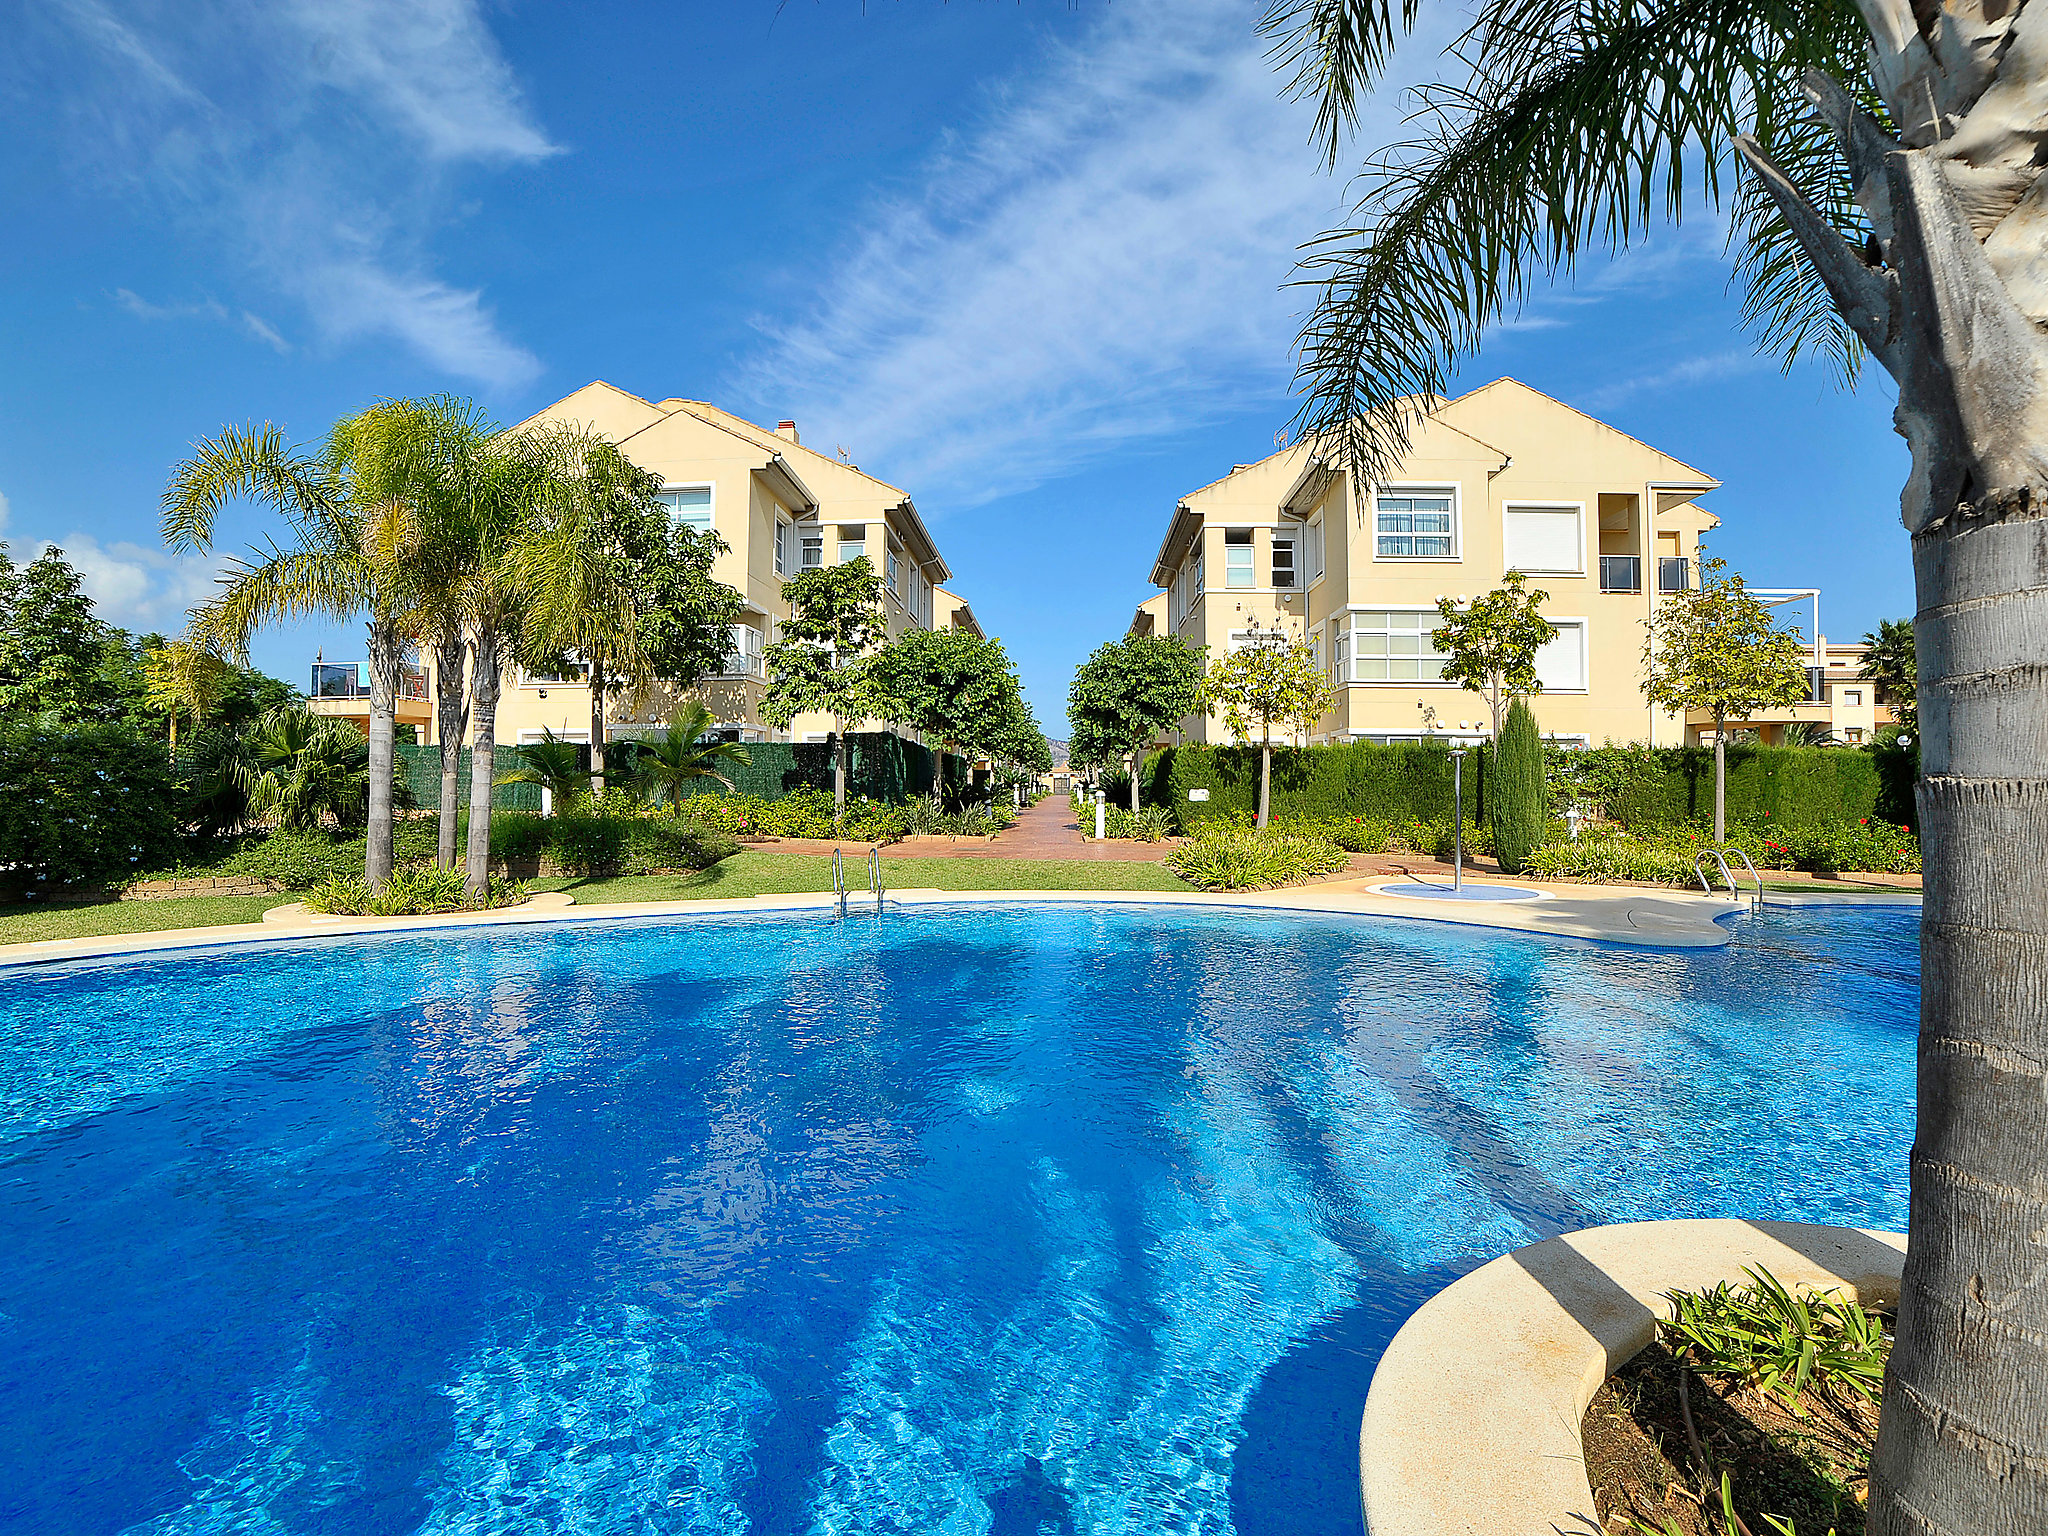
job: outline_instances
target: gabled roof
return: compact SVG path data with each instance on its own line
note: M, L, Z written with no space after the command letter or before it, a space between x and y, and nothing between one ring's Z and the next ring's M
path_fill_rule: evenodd
M1445 408L1457 406L1503 386L1513 387L1535 396L1569 413L1626 439L1665 461L1680 473L1672 475L1672 484L1694 486L1701 490L1718 488L1722 483L1716 478L1594 416L1510 376L1503 376L1445 403Z

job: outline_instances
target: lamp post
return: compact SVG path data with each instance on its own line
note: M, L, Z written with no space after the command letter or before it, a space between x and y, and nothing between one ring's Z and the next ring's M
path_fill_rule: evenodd
M1467 749L1457 748L1450 751L1454 772L1454 892L1462 889L1462 761Z
M1106 811L1105 792L1099 786L1095 792L1095 840L1099 842L1106 839Z

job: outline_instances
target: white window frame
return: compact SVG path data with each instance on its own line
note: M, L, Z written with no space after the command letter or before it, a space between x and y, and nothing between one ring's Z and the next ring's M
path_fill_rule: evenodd
M1460 685L1442 678L1368 678L1358 675L1367 657L1356 648L1360 632L1391 635L1398 632L1391 629L1364 631L1358 621L1364 613L1411 613L1441 621L1440 611L1434 607L1408 603L1387 603L1378 605L1355 604L1344 609L1332 622L1340 626L1343 643L1341 654L1345 675L1337 685L1383 688L1457 689ZM1391 650L1373 659L1392 661ZM1424 632L1419 624L1416 633Z
M1845 706L1859 708L1863 707L1862 689L1843 689L1843 701Z
M1229 527L1222 529L1225 563L1225 590L1235 592L1258 591L1256 555L1256 530L1249 527ZM1232 560L1233 551L1243 551L1242 563ZM1232 534L1243 534L1243 540L1233 543ZM1236 578L1241 572L1245 579L1240 583Z
M1431 564L1462 563L1465 549L1462 528L1462 486L1454 482L1395 482L1371 487L1368 496L1369 533L1373 561L1378 563L1399 564ZM1378 501L1382 495L1393 496L1448 493L1451 506L1451 552L1447 555L1382 555L1379 548Z
M581 676L543 676L530 672L522 666L519 670L519 687L523 689L558 687L570 687L587 688L589 680L588 664L578 661L572 652L568 658L572 665L583 665L585 669Z
M524 728L518 731L518 745L539 744L548 738L550 733L547 728ZM555 740L576 744L587 744L589 739L588 728L577 730L567 730L551 732Z
M1302 543L1297 549L1297 559L1303 573L1303 590L1311 589L1322 581L1326 573L1325 518L1319 513L1303 524ZM1302 553L1306 546L1306 558Z
M774 573L781 577L790 574L788 558L789 548L793 535L793 523L778 516L774 518L773 555Z
M1583 695L1591 692L1590 659L1590 620L1585 616L1544 614L1545 620L1555 628L1561 630L1567 627L1576 627L1579 638L1581 685L1575 688L1553 688L1545 684L1540 695Z
M660 494L664 496L685 491L704 491L709 493L709 501L705 510L706 522L702 531L710 532L716 530L717 490L715 482L679 482L662 484ZM684 525L680 513L671 507L669 514L672 527Z
M1529 576L1586 576L1588 560L1587 505L1584 501L1519 499L1502 503L1502 545L1504 570L1519 570ZM1578 521L1578 552L1576 569L1526 567L1510 565L1506 560L1506 538L1507 518L1513 511L1574 510Z
M825 540L823 523L813 523L799 525L798 571L821 569L825 567L824 554ZM818 555L814 563L808 557L814 550Z
M835 525L836 535L834 547L835 565L843 565L849 563L850 558L860 558L865 556L868 542L866 535L866 525ZM861 535L856 539L847 539L844 535L844 528L855 526L861 527ZM850 544L859 552L851 557L847 556L845 551Z
M902 558L893 540L887 542L886 555L886 587L889 593L900 596L899 585L899 573Z
M1198 547L1190 566L1193 597L1198 599L1204 594L1205 588L1204 558L1202 552Z
M1269 569L1270 585L1275 592L1293 592L1303 590L1301 561L1303 539L1298 531L1275 529L1271 536L1269 555ZM1280 584L1281 566L1278 555L1284 546L1288 553L1286 572L1290 580L1285 587Z

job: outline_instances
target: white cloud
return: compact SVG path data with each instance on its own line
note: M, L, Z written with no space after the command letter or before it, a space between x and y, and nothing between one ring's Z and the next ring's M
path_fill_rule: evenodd
M0 493L0 538L4 538L7 532L10 519L10 502L4 493Z
M1343 186L1320 172L1308 143L1309 112L1279 99L1282 85L1238 0L1112 8L1079 49L1054 51L1045 67L998 99L926 168L918 189L871 207L818 282L819 301L789 324L763 325L769 340L743 372L740 387L932 501L975 502L1032 486L1142 438L1197 426L1251 393L1277 394L1287 380L1302 291L1287 287L1300 244L1340 214ZM1402 102L1392 86L1366 104L1365 142L1394 138ZM1407 56L1429 64L1442 38L1430 35Z
M290 344L271 324L248 310L232 311L217 300L212 299L180 304L159 304L148 301L127 288L117 288L113 294L114 301L123 309L140 319L156 321L192 318L209 319L241 330L282 354L291 352Z
M168 9L138 0L41 0L45 19L32 76L55 93L53 118L69 122L61 142L103 184L152 203L182 235L225 252L241 273L302 308L316 335L332 345L388 337L452 375L500 388L525 384L539 368L531 353L503 335L481 295L437 274L425 246L446 211L452 178L468 165L536 161L560 152L530 114L475 0L192 0ZM289 350L281 329L252 308L210 297L190 304L152 303L124 289L116 297L137 318L210 317L281 351Z
M1773 360L1751 348L1731 348L1691 357L1672 365L1625 378L1592 390L1584 396L1582 408L1594 413L1608 410L1638 395L1697 385L1758 372L1776 366Z

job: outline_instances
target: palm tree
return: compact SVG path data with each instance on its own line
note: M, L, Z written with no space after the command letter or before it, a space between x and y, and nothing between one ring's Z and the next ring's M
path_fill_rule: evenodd
M1325 236L1306 260L1318 293L1302 335L1303 433L1361 482L1398 464L1413 426L1491 324L1588 247L1624 248L1691 201L1731 208L1732 242L1761 344L1787 361L1815 352L1851 380L1867 356L1897 381L1895 421L1913 456L1902 502L1918 586L1917 651L1925 701L1918 805L1926 854L1918 1134L1911 1161L1911 1241L1867 1518L1874 1535L2048 1528L2048 1288L2040 1280L2048 1157L2048 874L2036 852L2048 844L2048 628L2038 614L2048 479L2048 288L2040 278L2048 211L2038 153L2048 109L2048 3L2038 0L1626 0L1600 5L1478 0L1447 81L1421 91L1422 137L1375 157L1350 226ZM1316 100L1319 145L1331 161L1421 0L1272 0L1263 22L1298 93Z
M1782 733L1783 744L1789 746L1820 747L1834 747L1842 744L1826 721L1803 721L1787 724Z
M143 659L144 694L149 704L165 713L168 720L168 742L171 761L176 762L179 714L189 715L196 727L218 706L230 674L226 665L203 649L183 640L174 640L163 646L149 649Z
M1881 620L1876 631L1864 634L1863 640L1867 648L1860 675L1863 680L1873 683L1878 691L1878 701L1890 707L1900 727L1907 732L1917 731L1917 672L1913 621L1907 620Z
M276 427L232 428L198 444L194 456L175 467L162 500L162 532L171 548L206 552L213 547L215 523L222 507L239 498L266 502L286 517L294 538L286 547L274 542L230 562L217 595L192 614L187 641L246 665L250 637L261 624L313 615L347 618L368 610L367 644L371 689L368 745L370 772L365 880L375 889L388 882L392 868L392 766L395 756L395 698L405 635L403 615L411 600L402 566L387 559L396 510L359 501L350 471L360 447L350 422L337 423L320 455L310 457L288 447Z
M557 738L551 730L544 728L541 742L521 744L514 749L518 764L495 777L495 785L530 784L541 786L555 808L561 809L590 788L592 773L584 766L576 743Z
M634 770L632 784L656 804L665 802L678 814L685 795L706 779L715 781L729 793L736 789L734 781L721 770L721 765L750 765L752 755L744 743L700 740L715 726L715 719L701 702L690 701L655 742L645 744Z
M260 719L243 738L240 755L230 769L236 786L244 795L249 812L296 830L311 830L331 820L342 827L360 822L371 797L371 768L366 739L350 725L317 717L301 706L284 706Z

